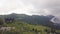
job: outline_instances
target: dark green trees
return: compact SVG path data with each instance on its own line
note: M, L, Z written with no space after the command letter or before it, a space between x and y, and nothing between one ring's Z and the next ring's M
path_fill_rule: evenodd
M3 18L0 18L0 27L2 27L4 23L5 22Z

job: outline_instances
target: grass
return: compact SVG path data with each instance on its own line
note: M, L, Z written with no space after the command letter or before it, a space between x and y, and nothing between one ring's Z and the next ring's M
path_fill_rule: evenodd
M16 33L21 34L48 34L43 30L47 29L50 30L51 28L45 26L39 25L35 25L29 24L25 22L21 21L15 21L12 23L8 23L10 24L5 23L4 26L9 27L15 27L15 30L9 31L8 32L9 33L10 32L12 34L13 33L14 34L18 34ZM6 31L4 34L6 33L6 34L8 34L6 32L8 31ZM36 30L33 30L34 29Z

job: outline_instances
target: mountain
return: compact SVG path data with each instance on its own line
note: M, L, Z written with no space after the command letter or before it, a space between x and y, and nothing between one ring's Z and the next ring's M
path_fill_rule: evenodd
M0 17L7 18L13 18L19 21L27 22L27 23L31 24L42 25L54 28L58 29L60 26L56 25L58 24L54 25L54 23L50 21L51 19L55 17L56 16L50 15L45 16L41 15L34 15L30 16L25 14L19 14L11 13L13 14L5 15L0 15ZM55 27L59 26L58 27L58 28Z
M24 21L35 24L41 24L48 23L54 16L53 15L49 15L45 16L41 15L40 16L38 15L34 15L30 16L25 14L17 14L13 13L8 15L4 15L1 17L8 18L13 18Z
M55 17L56 16L51 15L47 15L46 17L51 19Z
M54 27L52 28L59 29L60 29L60 18L55 17L51 19L51 22L55 23L53 25Z
M34 24L39 24L42 25L40 24L46 25L50 23L50 21L53 17L52 18L45 16L34 15L27 17L21 20L23 21Z
M19 14L11 13L13 14L5 15L1 15L5 18L24 18L29 16L24 14Z
M34 15L30 16L25 14L19 14L11 13L13 14L5 15L0 15L0 17L8 18L12 18L23 21L33 24L40 24L47 25L54 16L53 15L49 15L45 16L41 15L40 16L38 15Z

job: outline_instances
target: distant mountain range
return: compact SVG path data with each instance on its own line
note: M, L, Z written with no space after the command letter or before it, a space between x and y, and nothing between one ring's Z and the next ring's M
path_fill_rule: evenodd
M41 15L40 16L38 15L34 15L30 16L25 14L19 14L11 13L13 14L5 15L1 15L0 17L7 18L12 18L23 21L34 24L44 24L50 22L50 21L54 16L53 15L49 15L45 16Z
M54 23L50 21L51 19L55 17L56 16L50 15L45 16L41 15L34 15L30 16L25 14L19 14L11 13L13 14L5 15L0 15L0 17L5 18L13 18L17 20L26 22L32 24L43 25L48 26L54 28L58 27L56 26L58 25L54 25ZM58 29L60 27L59 25ZM57 27L54 27L55 26Z

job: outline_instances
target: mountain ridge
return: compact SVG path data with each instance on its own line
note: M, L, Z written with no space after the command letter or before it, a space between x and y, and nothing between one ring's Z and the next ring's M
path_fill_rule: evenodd
M3 17L3 18L13 18L20 21L23 21L23 22L28 22L29 24L44 25L44 26L49 26L50 27L56 28L54 26L56 26L56 25L53 25L54 23L50 21L52 18L56 17L52 15L43 16L43 15L32 15L32 16L30 16L25 14L15 14L13 13L13 14L9 14L9 15L0 15L0 17ZM58 25L57 25L58 26ZM60 27L60 26L59 27Z

